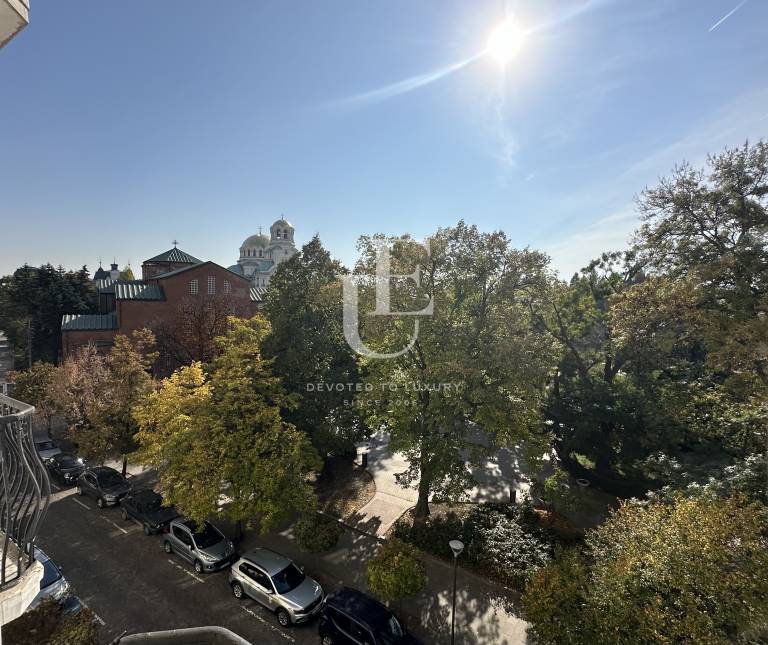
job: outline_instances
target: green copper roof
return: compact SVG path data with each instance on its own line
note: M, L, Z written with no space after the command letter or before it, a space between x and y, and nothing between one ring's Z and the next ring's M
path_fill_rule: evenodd
M163 253L145 261L145 263L165 263L167 262L174 263L198 264L202 261L175 247Z
M114 284L115 296L116 300L163 300L164 296L162 288L153 283L148 283L141 281L119 281Z
M110 330L117 329L117 319L116 315L113 311L112 313L102 315L98 314L65 314L62 318L62 331L85 330Z

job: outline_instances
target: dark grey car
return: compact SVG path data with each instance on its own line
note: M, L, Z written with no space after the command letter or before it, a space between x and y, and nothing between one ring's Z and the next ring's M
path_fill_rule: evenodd
M131 492L132 486L119 472L112 468L101 466L87 469L81 473L77 481L77 494L95 498L99 508L118 504L122 498Z
M323 590L315 580L309 577L288 558L266 548L257 548L245 554L231 567L229 579L234 596L239 599L248 596L275 613L279 623L284 627L294 623L301 623L316 615L322 608Z
M198 526L194 521L178 517L170 522L169 531L164 538L164 548L167 553L175 553L192 564L197 573L210 572L216 571L226 567L237 557L232 541L228 539L212 524L205 522L202 526Z

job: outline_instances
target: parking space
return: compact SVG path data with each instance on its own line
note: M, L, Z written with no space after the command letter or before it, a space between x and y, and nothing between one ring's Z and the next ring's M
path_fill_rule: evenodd
M227 580L227 570L211 574L197 574L190 565L176 556L164 553L162 536L145 536L140 525L132 520L122 520L120 506L98 509L92 498L78 496L74 489L57 486L53 493L49 512L39 538L40 547L57 563L79 597L99 618L105 643L121 634L208 625L218 625L228 628L256 645L278 643L317 644L316 621L284 629L279 626L273 614L251 600L238 601L232 595Z

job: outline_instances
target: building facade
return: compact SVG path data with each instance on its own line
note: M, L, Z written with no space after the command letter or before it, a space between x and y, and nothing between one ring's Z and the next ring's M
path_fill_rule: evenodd
M97 282L99 314L66 314L62 320L62 351L64 356L70 355L79 347L91 344L101 351L108 351L117 335L128 335L137 330L146 328L153 329L164 322L173 321L185 310L198 309L224 304L232 315L247 317L253 316L261 305L263 290L252 287L247 278L210 261L203 262L175 248L142 264L142 274L147 278L133 281L104 279ZM156 273L157 268L162 263L177 267L169 271Z
M6 395L10 395L10 385L8 377L9 372L13 371L14 367L14 350L12 346L5 335L0 330L0 394Z
M269 282L279 264L293 256L297 251L294 241L294 227L282 217L272 224L269 237L261 233L248 237L240 247L239 257L236 264L229 267L230 271L246 277L254 288L265 288Z

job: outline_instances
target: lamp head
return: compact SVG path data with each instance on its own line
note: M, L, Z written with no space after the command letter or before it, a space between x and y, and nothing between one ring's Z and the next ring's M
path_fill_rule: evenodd
M459 540L450 540L449 544L455 559L460 555L464 548L464 544Z

